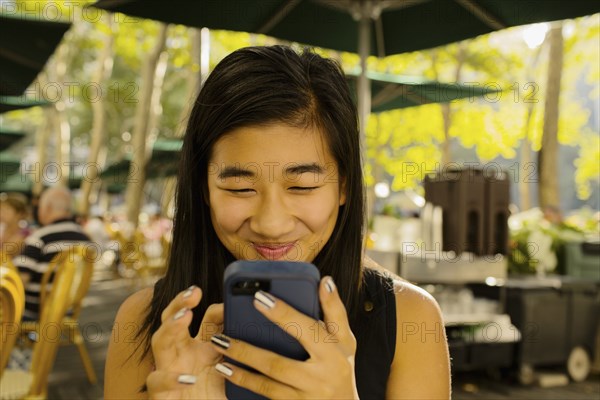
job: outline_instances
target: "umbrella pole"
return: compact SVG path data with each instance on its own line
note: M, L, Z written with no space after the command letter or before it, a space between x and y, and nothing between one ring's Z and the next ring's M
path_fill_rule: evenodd
M370 82L367 77L367 59L370 53L370 21L372 12L371 7L371 2L367 1L360 4L358 16L359 16L358 50L360 58L360 65L361 69L358 81L358 103L359 123L360 131L359 135L360 141L360 147L363 155L362 159L363 165L366 161L366 128L367 122L371 109L371 91ZM366 207L366 221L370 220L373 209L375 197L373 187L367 190Z
M370 52L370 14L365 7L361 7L360 12L359 29L358 46L358 50L360 58L360 65L361 69L358 81L358 106L361 149L366 152L366 145L365 141L367 120L370 113L371 103L370 105L371 93L370 83L366 75L367 69L367 59Z

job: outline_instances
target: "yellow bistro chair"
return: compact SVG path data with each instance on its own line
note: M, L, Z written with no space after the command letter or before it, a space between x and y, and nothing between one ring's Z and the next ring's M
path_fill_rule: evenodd
M78 268L77 263L68 260L57 267L52 289L45 298L40 317L38 341L33 345L33 354L31 367L29 371L15 370L6 369L0 382L0 399L41 399L46 398L48 377L52 369L60 340L62 322L77 292L75 283Z
M77 348L89 382L93 384L97 384L97 377L82 334L78 319L81 311L83 300L89 290L95 261L97 253L93 245L81 245L74 246L57 254L50 264L48 270L43 274L40 292L40 309L44 309L48 296L53 292L53 285L49 285L50 277L66 265L71 264L75 266L74 276L66 312L60 323L62 330L62 344L74 344ZM21 324L21 334L34 331L39 335L41 324L37 321L28 321Z
M23 311L25 299L24 288L21 279L15 270L2 265L0 269L0 338L2 341L2 349L0 352L0 380L8 362L12 349L19 334L19 325Z

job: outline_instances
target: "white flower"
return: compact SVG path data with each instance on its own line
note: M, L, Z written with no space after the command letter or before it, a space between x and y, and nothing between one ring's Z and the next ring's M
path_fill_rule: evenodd
M528 237L528 248L530 252L530 256L536 265L536 269L540 269L547 272L555 269L557 264L557 258L552 248L553 238L540 230L533 230Z

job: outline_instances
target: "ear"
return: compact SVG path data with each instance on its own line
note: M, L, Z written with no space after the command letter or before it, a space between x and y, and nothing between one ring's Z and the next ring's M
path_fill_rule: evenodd
M341 206L345 204L346 202L346 180L345 178L341 178L340 184L339 187L339 206Z

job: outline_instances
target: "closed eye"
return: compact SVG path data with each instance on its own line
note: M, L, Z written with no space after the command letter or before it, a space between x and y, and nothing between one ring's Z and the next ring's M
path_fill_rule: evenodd
M308 187L294 186L295 187L290 187L289 190L299 192L309 192L319 188L319 186Z
M244 189L224 189L227 191L231 193L245 194L246 193L253 193L254 191L254 189L246 188Z

